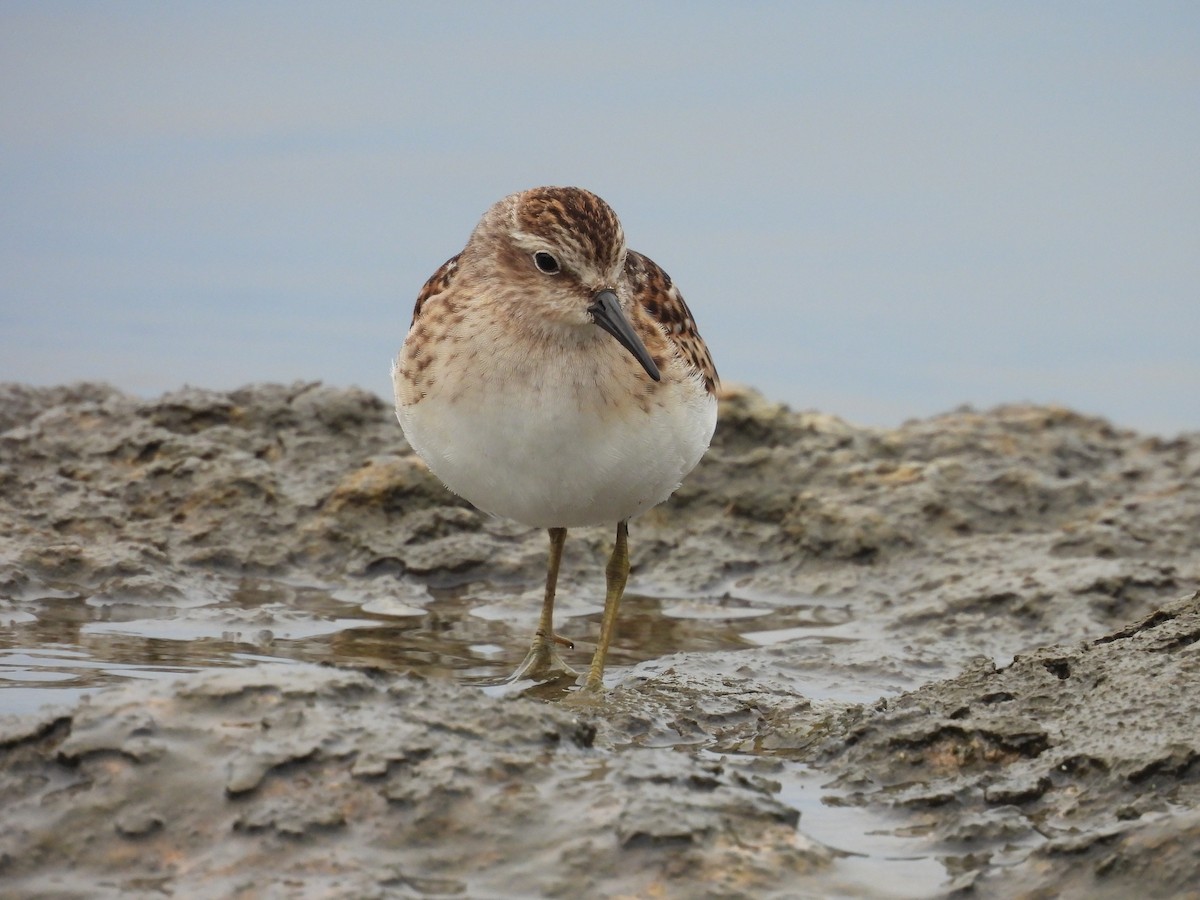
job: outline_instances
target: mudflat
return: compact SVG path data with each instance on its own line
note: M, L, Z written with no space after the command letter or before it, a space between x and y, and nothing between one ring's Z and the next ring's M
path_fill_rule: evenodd
M1156 438L1064 409L1026 406L960 410L883 431L782 407L745 388L725 391L713 448L671 501L632 523L633 574L610 661L609 691L590 699L556 686L504 685L503 676L522 657L538 611L546 535L486 516L448 494L409 450L386 402L363 391L297 383L138 398L101 385L0 386L0 883L5 896L662 896L1188 896L1200 875L1200 434ZM585 666L601 605L608 529L582 529L569 539L558 593L574 665Z

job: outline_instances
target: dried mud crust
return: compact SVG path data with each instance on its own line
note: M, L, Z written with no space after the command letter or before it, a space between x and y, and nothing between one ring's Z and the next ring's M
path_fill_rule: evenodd
M1200 805L1200 714L1193 700L1200 695L1200 592L1160 609L1137 623L1094 640L1022 654L1003 669L982 661L959 676L880 703L821 749L818 764L846 788L853 801L905 809L912 823L962 862L956 888L1039 896L1175 896L1200 884L1200 859L1193 853ZM1013 845L1033 849L1023 860L1011 853ZM1007 864L992 868L979 863L994 858Z
M633 524L634 587L674 595L812 603L843 622L836 641L794 641L651 660L593 706L550 705L401 674L283 666L212 672L175 683L121 686L68 710L5 721L0 736L0 880L17 895L96 896L188 889L191 896L251 896L268 885L281 896L559 895L769 896L823 890L839 856L812 841L773 791L780 768L800 762L825 774L843 802L887 811L897 826L924 835L949 872L943 891L1012 896L1176 896L1200 880L1192 852L1197 826L1200 533L1200 435L1153 438L1062 409L1025 406L956 411L889 430L860 428L823 414L792 412L744 389L726 391L712 450L672 500ZM0 385L0 623L31 596L178 598L227 589L249 574L386 594L406 584L446 586L482 579L536 590L544 571L545 535L484 517L446 492L407 448L386 402L365 392L304 383L220 392L188 389L147 401L98 384L48 388ZM601 580L607 529L573 532L563 592Z
M70 713L11 723L0 734L0 782L6 799L0 868L7 896L121 896L184 890L189 897L284 896L647 896L664 890L741 896L771 890L780 878L805 876L828 865L832 854L797 832L795 811L777 801L760 766L633 748L618 753L595 746L595 727L571 710L520 698L497 701L449 682L304 666L267 666L209 672L176 685L140 684L109 690Z

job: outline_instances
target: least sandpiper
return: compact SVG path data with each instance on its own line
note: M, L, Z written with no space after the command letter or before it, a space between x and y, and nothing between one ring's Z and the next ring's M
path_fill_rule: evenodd
M462 250L440 267L419 292L410 329L392 371L398 419L411 446L449 489L488 513L549 530L550 554L541 619L529 652L514 677L541 680L572 673L558 655L552 621L556 583L567 528L616 523L616 541L606 569L607 589L600 635L583 688L598 690L629 570L627 520L668 499L704 454L715 428L717 373L687 305L667 274L647 256L627 248L620 222L611 208L595 194L575 187L541 187L510 195L489 208Z

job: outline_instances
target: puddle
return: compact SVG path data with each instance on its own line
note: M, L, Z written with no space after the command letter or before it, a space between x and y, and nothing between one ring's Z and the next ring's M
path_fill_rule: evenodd
M43 706L72 704L89 691L124 680L166 678L210 668L283 661L403 669L476 683L499 682L522 660L535 623L540 597L481 583L437 591L398 582L366 585L359 591L247 578L228 590L157 600L153 597L84 596L63 590L49 590L0 600L0 713L30 713ZM609 656L610 672L678 653L780 647L791 642L802 659L814 643L841 644L882 639L880 635L864 635L849 606L831 606L805 598L764 598L740 596L657 597L630 592L623 601L617 637ZM800 831L842 854L835 873L821 875L821 896L915 897L930 894L947 879L946 868L919 842L867 810L839 804L817 775L790 761L782 772L780 800L801 810ZM601 612L600 604L564 597L555 630L576 644L563 658L582 672L589 662ZM840 671L844 700L878 696L890 689L882 677ZM809 695L839 695L838 685L799 668L792 673L797 689Z
M246 579L223 591L217 587L168 598L91 595L47 587L18 598L0 598L0 712L29 712L48 704L72 703L85 691L128 679L168 677L214 667L248 665L261 660L317 662L419 672L474 681L502 680L522 661L535 625L540 598L534 591L518 595L482 582L439 591L401 582L367 583L359 590L302 585L267 579ZM623 601L617 637L609 653L610 672L674 653L735 650L792 640L854 640L842 628L853 627L850 610L805 602L735 596L657 597L630 592ZM567 597L560 600L556 630L576 645L562 655L574 668L586 670L599 628L601 604Z
M773 778L781 783L780 800L800 811L799 831L840 854L833 871L821 875L821 896L829 898L913 898L934 896L951 877L932 845L911 831L912 824L910 816L890 816L877 810L844 803L834 789L826 787L829 777L794 762Z

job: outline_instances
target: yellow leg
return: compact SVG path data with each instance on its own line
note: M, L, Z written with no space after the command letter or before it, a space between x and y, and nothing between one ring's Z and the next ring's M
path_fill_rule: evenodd
M558 576L567 530L561 527L549 528L550 549L544 599L538 627L527 655L510 680L515 681L525 679L543 680L562 674L574 675L573 670L562 661L553 645L558 643L571 647L570 642L555 635L553 631L553 610Z
M618 522L614 547L606 568L606 598L599 640L587 676L583 689L587 691L599 691L603 686L603 674L606 656L614 633L618 611L630 570L630 566L627 543L628 531L627 521Z
M534 642L544 642L555 639L553 628L553 608L556 595L556 588L567 529L559 527L549 529L550 547L543 605Z

